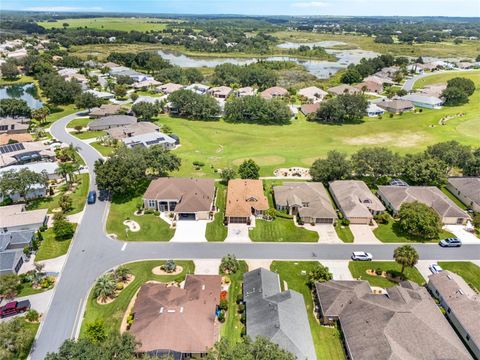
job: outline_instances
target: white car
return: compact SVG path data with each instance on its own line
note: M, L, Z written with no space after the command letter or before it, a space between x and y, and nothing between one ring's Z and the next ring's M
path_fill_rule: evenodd
M443 271L443 270L438 264L434 263L429 266L430 271L434 274Z
M373 259L373 257L371 253L363 252L353 252L351 258L352 260L365 261L372 261Z

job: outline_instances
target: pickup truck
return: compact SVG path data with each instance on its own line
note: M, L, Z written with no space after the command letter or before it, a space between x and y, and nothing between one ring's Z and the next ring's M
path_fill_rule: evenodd
M22 301L13 301L8 303L0 308L0 318L3 318L7 316L11 316L14 315L28 311L31 307L30 301L28 300L24 300Z

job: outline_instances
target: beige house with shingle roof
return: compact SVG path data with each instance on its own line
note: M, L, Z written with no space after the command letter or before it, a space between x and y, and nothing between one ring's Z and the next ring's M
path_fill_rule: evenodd
M433 186L379 186L377 194L389 210L390 209L395 216L404 202L409 203L417 201L430 207L436 211L440 217L443 224L464 224L471 218L439 189Z
M46 223L48 219L47 215L48 209L40 209L27 211L24 204L16 204L14 205L4 206L0 207L0 233L27 230L37 231L40 227Z
M117 127L112 128L107 130L107 134L114 139L118 139L118 140L130 137L151 133L160 132L160 128L156 125L152 123L148 122L140 122L134 123L129 125Z
M217 87L214 87L209 89L207 92L214 97L220 99L226 99L232 93L233 89L227 86L221 86Z
M261 216L269 207L268 201L264 193L262 180L242 179L232 179L228 183L226 210L225 214L227 223L249 223L251 216Z
M214 208L215 190L214 179L172 178L164 177L156 179L151 182L144 195L144 205L146 209L153 209L162 212L172 212L177 220L208 220Z
M426 289L410 281L405 281L396 286L387 289L387 294L373 294L367 281L337 281L333 280L321 283L316 283L314 297L320 321L324 324L330 324L338 322L342 332L347 358L355 360L437 360L444 359L466 360L472 358Z
M466 283L464 279L456 274L449 271L443 271L429 276L428 288L431 292L440 302L446 311L446 315L459 334L475 356L480 359L480 296Z
M325 91L315 86L310 86L312 87L303 88L298 91L298 95L299 95L305 98L311 103L316 103L320 102L329 94Z
M342 95L347 93L350 94L356 94L361 92L360 90L352 86L346 84L342 84L337 86L329 88L328 91L330 93L334 95Z
M286 182L279 186L274 186L273 188L275 203L277 210L287 210L290 215L298 215L304 223L319 223L334 224L337 218L336 212L331 204L330 199L322 183L318 182Z
M333 198L345 218L349 220L351 224L370 224L373 220L374 215L383 213L386 209L379 199L374 195L363 181L355 180L338 180L329 183L329 188Z
M449 177L447 183L446 188L452 193L464 204L476 212L480 212L480 177Z
M288 90L282 87L276 86L275 86L265 90L260 93L260 97L269 100L274 98L278 98L288 96L289 94Z

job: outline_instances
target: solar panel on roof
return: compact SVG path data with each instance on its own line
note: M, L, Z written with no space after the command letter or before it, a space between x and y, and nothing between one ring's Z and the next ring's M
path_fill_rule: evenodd
M11 144L1 145L0 148L0 153L3 154L4 154L26 149L22 143L14 143L16 144Z

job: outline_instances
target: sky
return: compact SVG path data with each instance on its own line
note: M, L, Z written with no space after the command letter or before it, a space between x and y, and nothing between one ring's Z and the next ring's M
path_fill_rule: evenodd
M122 12L155 13L198 14L233 14L256 15L338 15L361 16L453 16L480 17L480 0L321 0L317 1L301 0L132 0L9 0L0 0L0 10L19 10L69 12Z

